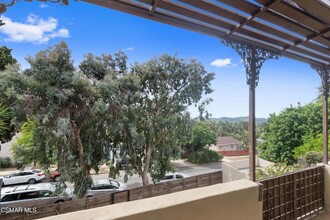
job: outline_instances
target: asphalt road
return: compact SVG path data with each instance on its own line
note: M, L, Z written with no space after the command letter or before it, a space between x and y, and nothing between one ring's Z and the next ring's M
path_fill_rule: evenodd
M205 164L201 165L196 165L189 163L184 160L177 160L172 162L172 164L175 168L177 173L178 172L184 173L190 176L200 175L201 174L213 172L221 170L221 162ZM134 176L129 177L128 181L126 184L128 188L134 188L142 186L142 178L140 177L136 174L132 175ZM105 179L109 178L107 174L99 174L97 175L91 175L93 180L101 179ZM120 177L116 179L118 181L124 183L124 171L120 171ZM54 181L48 178L41 180L41 182L54 182ZM71 183L67 183L67 186L71 189L73 189L73 184ZM151 177L149 175L149 182L152 183Z
M213 172L221 170L221 162L206 164L200 165L196 165L188 163L182 160L176 160L178 161L173 161L172 163L176 170L176 172L179 172L187 174L190 176L200 175L201 174ZM142 179L136 174L129 178L129 179L127 183L126 184L129 188L133 188L142 186ZM92 175L92 178L96 180L97 179L101 179L108 178L108 174L101 174L97 175ZM120 171L121 177L120 177L115 180L122 182L124 182L124 171ZM149 175L149 182L151 182L151 179Z

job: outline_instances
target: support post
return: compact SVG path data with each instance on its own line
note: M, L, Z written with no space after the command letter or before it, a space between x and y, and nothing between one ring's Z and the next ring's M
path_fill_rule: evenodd
M249 130L249 176L251 181L255 181L256 179L255 171L256 165L256 151L255 120L255 90L257 82L256 79L257 79L256 62L256 52L255 47L251 48L251 70L249 78L250 78L249 83Z
M227 39L222 39L221 42L230 47L234 49L241 57L246 70L247 85L249 86L249 179L252 181L256 181L256 145L255 112L255 89L258 85L259 77L260 70L264 62L269 59L278 59L280 54L279 51L266 51L262 49L252 45L248 45L244 43L237 42L231 41Z
M327 66L320 66L312 65L312 68L320 75L322 82L322 126L323 146L323 164L328 164L328 107L329 87L329 78L330 70L325 67Z

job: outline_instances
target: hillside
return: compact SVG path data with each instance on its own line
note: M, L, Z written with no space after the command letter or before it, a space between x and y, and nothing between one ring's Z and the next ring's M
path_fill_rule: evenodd
M243 121L249 122L248 121L248 116L244 116L246 117L227 117L215 118L211 118L212 121L219 121L231 123L237 123ZM256 124L262 124L267 122L267 118L256 118Z

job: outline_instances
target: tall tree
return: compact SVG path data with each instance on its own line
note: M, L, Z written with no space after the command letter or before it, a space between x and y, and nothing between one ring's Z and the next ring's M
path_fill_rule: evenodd
M123 152L127 153L132 159L134 165L133 167L142 178L143 185L149 185L148 173L150 172L154 181L162 177L170 168L169 164L175 148L182 145L187 140L184 136L178 137L177 134L183 129L187 129L183 122L186 121L186 111L188 106L199 102L202 98L203 94L208 94L212 92L210 84L214 77L214 74L208 73L200 63L195 60L185 61L174 56L164 55L142 64L135 63L132 68L131 72L119 79L119 96L120 110L115 117L121 121L116 123L120 128L116 134L117 139L122 141L117 142Z
M38 131L47 135L41 135L38 144L44 144L46 152L52 151L55 145L56 152L50 152L58 155L58 160L59 168L63 181L68 180L75 183L75 192L78 196L82 196L86 191L91 182L89 171L92 167L97 167L98 163L92 163L101 159L103 146L96 140L93 144L92 141L95 136L95 121L97 121L97 115L94 108L94 104L96 99L96 94L93 86L88 79L83 76L76 73L71 58L71 53L67 45L63 41L54 47L37 53L34 57L28 57L27 59L31 67L25 73L27 77L27 85L28 89L25 93L25 109L28 116L37 123Z
M26 89L24 85L24 78L20 72L18 65L9 65L4 71L0 71L0 101L3 109L7 109L6 112L6 118L3 122L3 125L5 128L1 137L4 142L10 141L15 132L21 125L25 118L25 114L22 112L21 105L15 105L20 102L23 103L24 97L17 91L25 91Z
M2 71L6 69L7 65L14 64L17 62L16 59L13 58L11 54L12 49L7 48L6 46L2 46L1 48L0 46L0 71Z
M278 115L273 114L271 115L265 128L265 132L262 136L263 142L259 146L260 156L265 159L275 162L282 162L290 165L296 162L294 155L294 150L305 143L308 139L314 138L321 134L322 130L321 102L314 102L303 106L299 105L296 107L291 106L285 109Z
M192 140L191 145L194 153L195 152L199 151L203 148L208 145L216 144L216 141L217 137L215 132L211 130L210 126L205 122L198 122L192 126Z
M2 93L1 92L2 89L0 87L0 94L2 94L2 96L0 99L0 130L0 141L8 141L12 138L14 128L11 124L11 120L12 118L11 113L11 109L9 108L10 102L5 98L6 94ZM12 50L6 47L7 46L3 46L1 47L0 48L0 72L6 70L6 68L10 66L9 65L15 64L18 62L12 57L11 52ZM1 19L0 22L0 26L4 25L4 24ZM0 78L2 78L2 75L7 73L0 73ZM0 83L1 84L2 79Z

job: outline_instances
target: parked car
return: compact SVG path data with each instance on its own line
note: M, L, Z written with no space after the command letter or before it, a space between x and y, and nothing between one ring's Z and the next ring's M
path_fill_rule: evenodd
M71 190L64 188L60 189L56 184L48 183L38 183L40 184L28 185L21 185L9 187L2 188L1 193L1 200L0 204L1 210L5 210L3 207L21 207L21 208L34 206L33 207L45 205L67 201L72 199L73 195Z
M126 184L119 182L115 180L109 179L101 179L99 180L94 180L92 185L90 189L88 190L87 191L86 197L90 197L107 193L110 193L120 191L127 190L127 188Z
M174 172L176 173L168 173L159 181L161 182L165 182L175 180L184 178L189 177L189 175L182 173Z
M37 173L32 170L23 170L25 171L20 171L12 173L8 175L1 177L0 178L1 180L2 178L2 186L5 186L15 184L19 184L24 183L33 184L45 178L45 176L43 172L41 171Z
M125 158L119 159L118 161L118 165L121 170L124 170L130 167L132 164L131 158L127 157Z
M58 170L56 170L50 173L50 178L55 181L58 182L60 181L61 176Z

